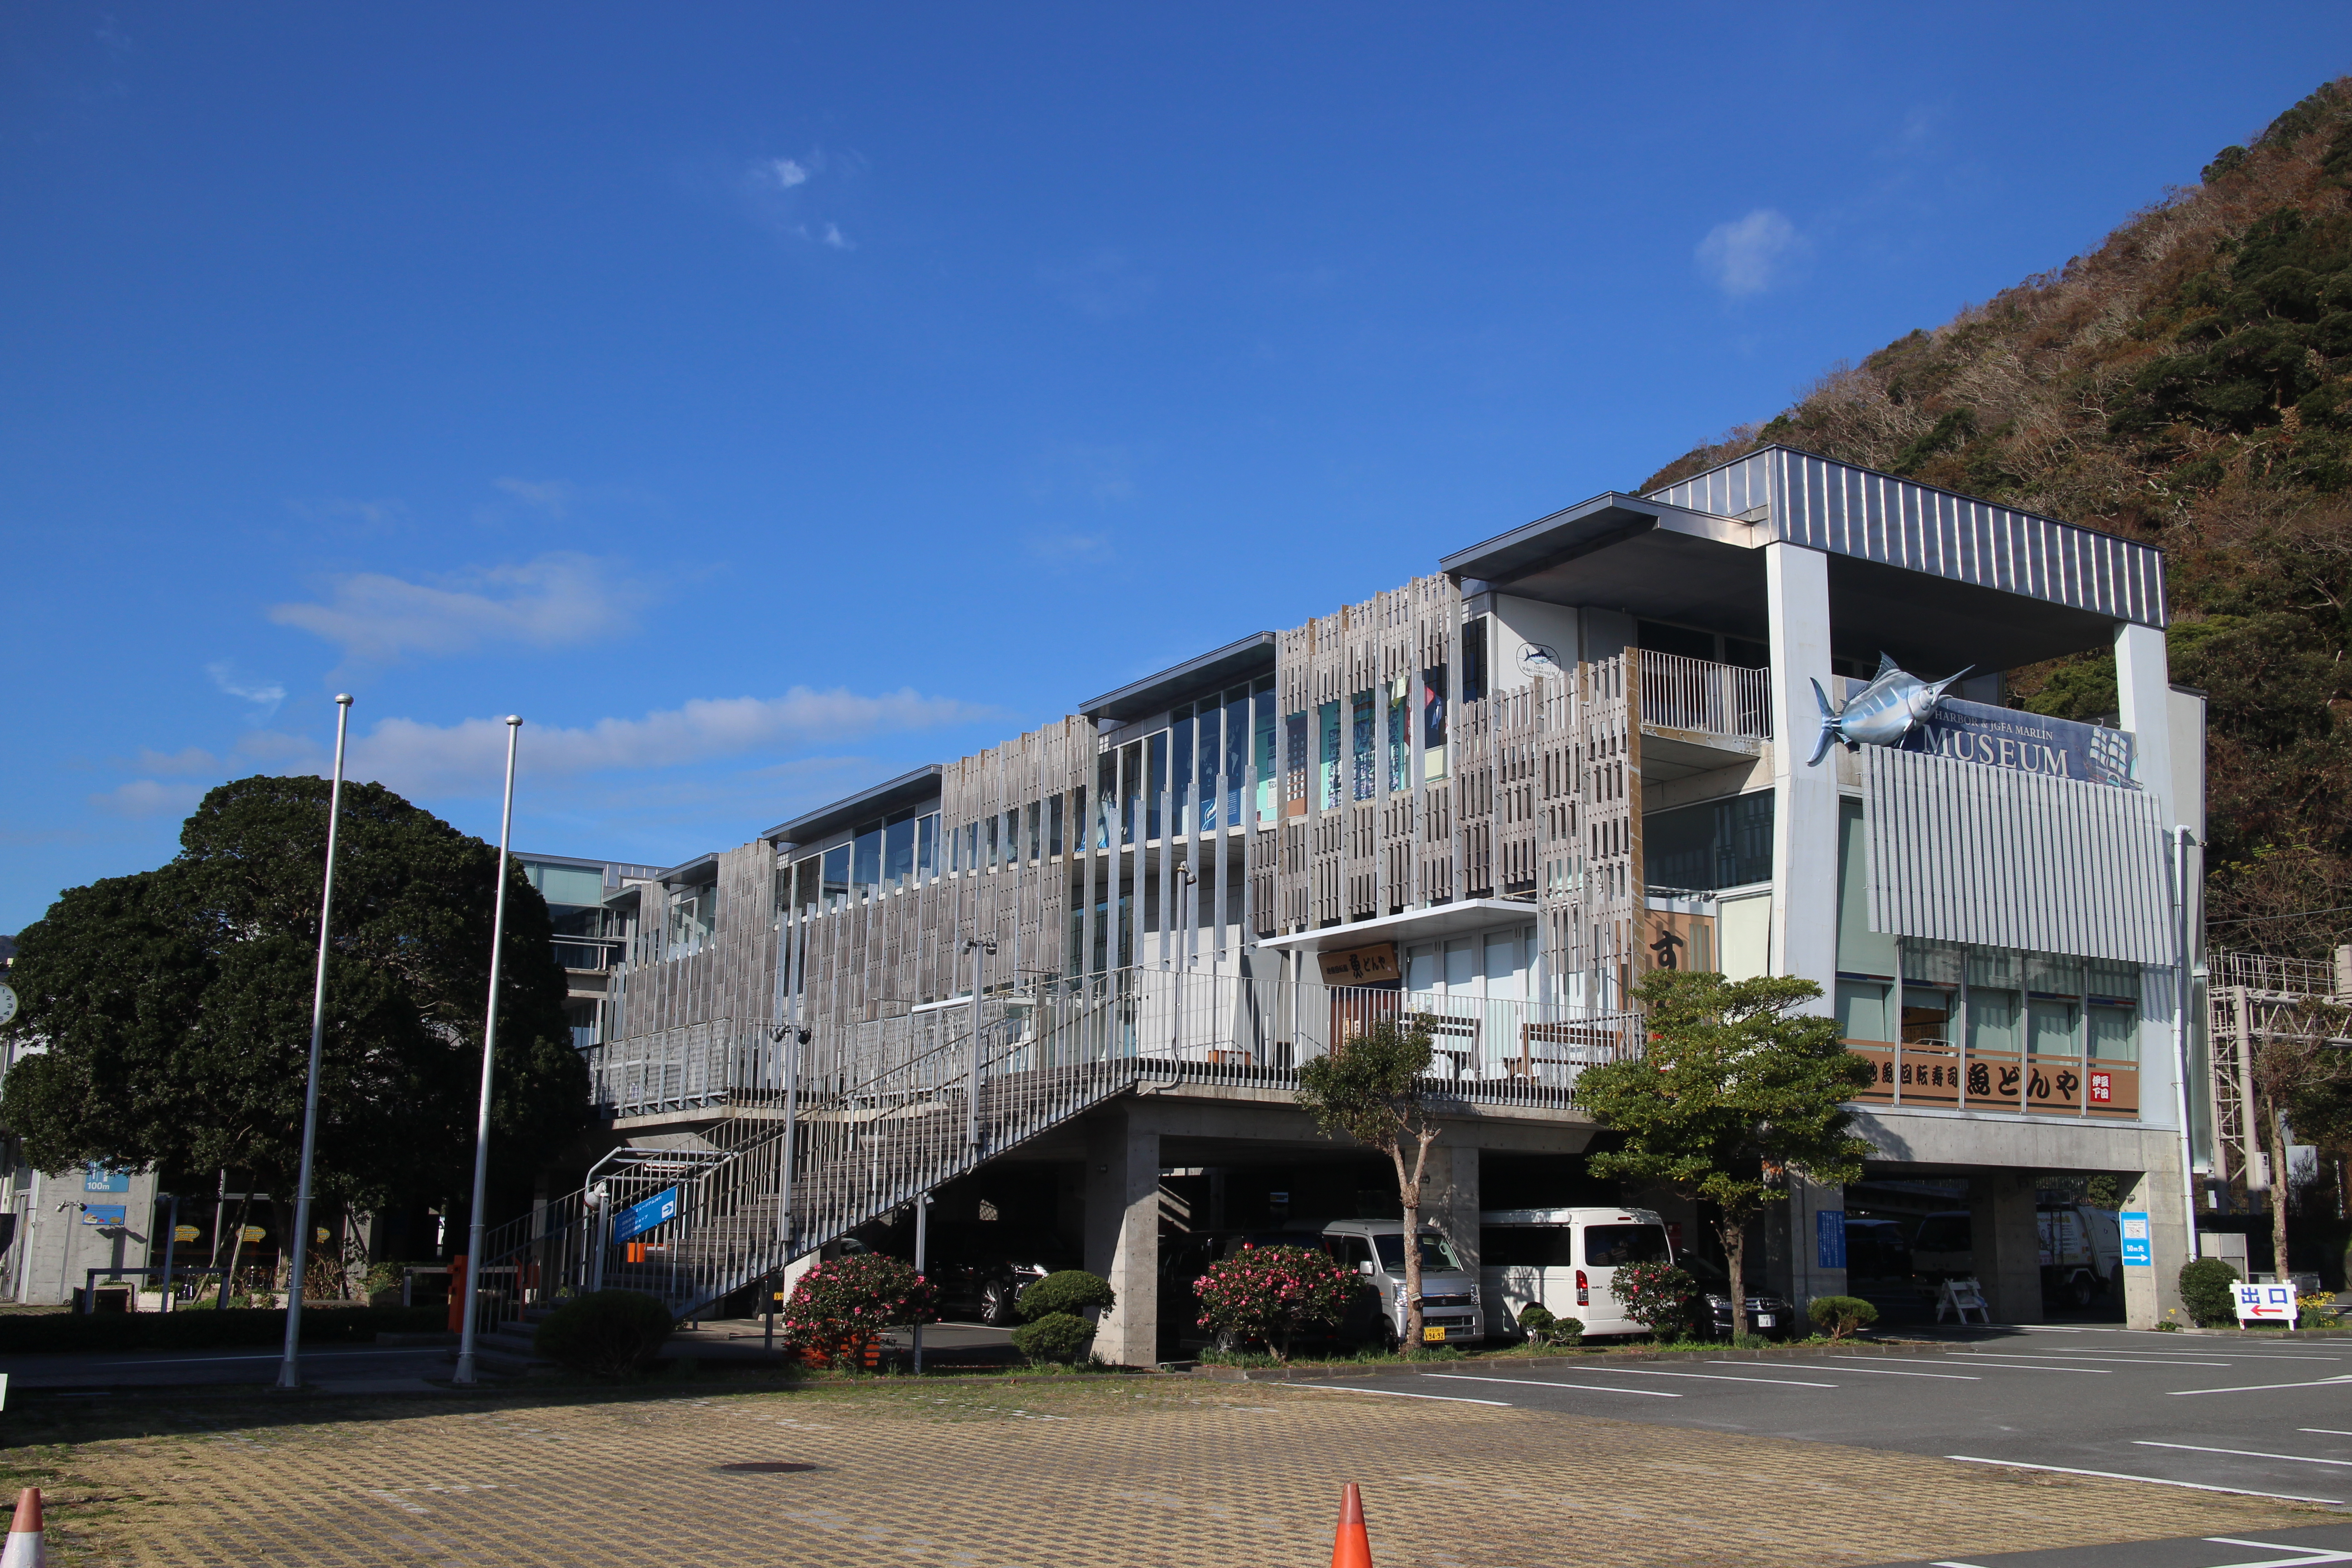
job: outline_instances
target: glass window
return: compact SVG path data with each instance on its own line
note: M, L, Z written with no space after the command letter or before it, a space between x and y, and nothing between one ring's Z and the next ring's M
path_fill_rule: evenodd
M1170 734L1171 833L1181 836L1190 831L1192 820L1192 787L1194 780L1194 727L1190 706L1180 709L1173 714Z
M1434 1235L1423 1235L1420 1237L1421 1267L1424 1273L1439 1271L1459 1271L1462 1266L1444 1237ZM1401 1274L1404 1266L1404 1241L1402 1232L1379 1234L1372 1238L1384 1270Z
M1902 1042L1906 1044L1947 1044L1955 993L1907 984L1904 988L1902 1005Z
M1050 856L1058 857L1064 853L1064 826L1065 798L1059 792L1046 800L1046 853Z
M1712 662L1716 658L1715 634L1653 621L1637 621L1636 638L1640 649Z
M1700 805L1643 814L1643 833L1645 879L1650 888L1710 890L1770 880L1774 795L1767 790Z
M1219 804L1218 772L1223 751L1222 709L1203 702L1197 719L1198 732L1195 747L1197 757L1197 826L1201 832L1213 832L1219 826Z
M1106 849L1111 847L1118 773L1118 760L1116 752L1106 752L1100 757L1097 769L1097 814L1094 848Z
M1405 975L1406 989L1412 992L1429 992L1435 989L1437 979L1436 951L1433 945L1423 944L1408 949Z
M1424 753L1424 780L1436 780L1447 776L1446 740L1448 667L1442 664L1423 670L1423 747Z
M1016 807L1007 810L1003 815L1004 837L1004 860L1008 866L1018 863L1022 858L1022 825L1020 809Z
M906 886L914 875L916 860L916 824L911 816L902 816L886 825L883 849L882 881L886 886L895 889Z
M1512 1226L1482 1227L1480 1253L1482 1268L1564 1268L1574 1267L1573 1231L1566 1226Z
M977 872L979 865L980 824L976 821L967 825L963 831L964 847L962 865L967 871Z
M1836 985L1836 1014L1844 1040L1890 1043L1887 1016L1888 985L1874 982L1839 979Z
M1483 616L1471 618L1463 627L1463 700L1466 702L1481 700L1487 695L1488 652L1491 639L1488 618Z
M1448 990L1467 990L1475 982L1477 973L1477 954L1470 939L1452 939L1444 944L1444 979Z
M1284 770L1285 775L1284 809L1286 815L1303 815L1307 809L1308 768L1307 747L1307 715L1302 711L1285 716Z
M1276 820L1277 797L1276 712L1271 677L1258 681L1254 688L1251 710L1252 758L1258 780L1255 810L1259 823L1269 824ZM1241 773L1236 769L1234 788L1240 789Z
M1122 845L1135 843L1139 821L1139 806L1142 783L1143 747L1139 742L1121 748L1119 754Z
M2070 1000L2033 996L2029 1000L2029 1036L2031 1051L2034 1056L2065 1058L2081 1056L2081 1045L2076 1033L2078 1007Z
M2085 977L2088 995L2110 1002L2137 1004L2140 997L2141 971L2138 965L2115 963L2094 959L2087 962Z
M2089 1051L2092 1058L2114 1061L2132 1061L2137 1059L2137 1019L2135 1010L2114 1005L2092 1005L2087 1009Z
M1350 730L1353 797L1358 800L1370 800L1378 793L1378 755L1376 748L1376 710L1373 692L1368 689L1356 693L1350 700Z
M2014 1053L2020 1049L2020 999L2017 991L1971 985L1967 996L1967 1044L1971 1052Z
M847 899L851 889L852 847L844 843L825 852L823 858L824 877L823 887L823 900L827 908L836 907Z
M1331 701L1317 707L1318 763L1316 798L1320 809L1332 809L1339 805L1341 797L1341 725L1339 702Z
M1237 689L1227 693L1223 719L1223 768L1225 778L1225 806L1223 823L1228 826L1243 825L1243 797L1247 781L1252 717L1247 689ZM1271 741L1271 711L1267 716L1266 740ZM1271 781L1271 766L1264 771Z
M1664 1263L1672 1260L1667 1234L1663 1225L1593 1225L1585 1228L1585 1261L1588 1266L1611 1268L1639 1263Z
M2081 996L2084 992L2084 962L2079 958L2039 952L2027 952L2026 957L2026 987L2030 992L2072 997Z
M1388 683L1386 733L1388 756L1387 788L1391 793L1400 793L1407 787L1410 749L1410 705L1406 679L1401 676Z
M881 881L883 841L883 826L879 822L860 826L853 842L854 848L852 879L856 889L862 894L869 894L879 888Z
M918 833L916 875L918 879L926 881L935 879L939 870L938 861L940 816L936 812L919 817L917 824Z
M1146 840L1158 839L1163 836L1162 812L1169 787L1169 735L1162 731L1150 737L1144 744L1146 759Z
M999 864L999 842L1000 818L992 813L985 821L985 866L992 871Z

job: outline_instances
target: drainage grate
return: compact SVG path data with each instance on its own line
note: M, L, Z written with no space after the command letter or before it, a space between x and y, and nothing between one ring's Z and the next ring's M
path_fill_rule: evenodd
M752 1461L726 1464L716 1467L717 1471L726 1473L755 1473L763 1474L815 1471L819 1467L811 1462L771 1461Z

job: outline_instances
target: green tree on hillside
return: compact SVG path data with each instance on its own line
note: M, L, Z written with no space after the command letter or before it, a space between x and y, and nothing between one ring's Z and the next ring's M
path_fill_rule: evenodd
M20 935L12 982L22 1001L15 1038L47 1047L18 1061L0 1088L0 1115L37 1167L58 1172L89 1161L184 1172L250 1171L254 1188L290 1199L299 1164L329 784L318 778L255 777L215 787L183 827L181 855L161 868L70 889ZM465 1191L469 1176L499 852L377 785L346 784L338 857L315 1183L320 1196L363 1206ZM564 975L552 958L547 906L516 868L509 868L493 1165L515 1173L545 1160L586 1123L588 1083L563 1018Z
M1715 973L1658 970L1646 974L1634 990L1644 1012L1648 1046L1641 1058L1583 1069L1573 1094L1577 1104L1623 1138L1621 1147L1589 1157L1592 1174L1669 1189L1683 1197L1715 1204L1730 1279L1735 1334L1747 1332L1744 1263L1747 1226L1768 1205L1786 1200L1788 1171L1832 1186L1858 1180L1872 1146L1852 1134L1847 1101L1871 1080L1871 1065L1845 1049L1836 1020L1795 1011L1822 994L1818 984L1793 977L1761 977L1732 982Z

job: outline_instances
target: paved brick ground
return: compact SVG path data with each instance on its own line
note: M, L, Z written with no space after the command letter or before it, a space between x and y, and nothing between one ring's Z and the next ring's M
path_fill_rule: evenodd
M157 1565L576 1565L913 1564L1113 1568L1326 1563L1340 1482L1361 1481L1381 1568L1577 1564L1849 1564L2246 1530L2326 1517L2292 1505L2081 1479L1996 1472L1897 1454L1466 1405L1253 1385L1077 1380L954 1385L834 1385L805 1391L275 1404L190 1400L74 1415L8 1412L12 1440L82 1436L79 1442L0 1454L18 1467L55 1466L66 1562ZM751 1459L814 1462L809 1473L734 1476L713 1467Z

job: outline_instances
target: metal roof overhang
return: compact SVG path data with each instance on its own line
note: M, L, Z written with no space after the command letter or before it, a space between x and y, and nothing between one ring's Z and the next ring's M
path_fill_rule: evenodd
M925 765L766 830L760 838L793 844L807 843L862 820L937 800L941 793L942 764Z
M1567 605L1587 605L1653 619L1696 625L1759 642L1768 640L1765 528L1612 492L1443 559L1442 569L1498 592ZM1840 656L1873 664L1883 651L1916 672L1946 671L1968 664L1984 671L2011 669L2059 656L2110 647L2116 622L2109 616L2034 596L1844 554L1827 554L1832 648Z
M1479 898L1284 936L1259 939L1259 949L1308 952L1344 950L1382 942L1426 940L1493 928L1510 921L1531 921L1538 917L1538 906L1531 901Z
M1156 713L1192 693L1273 670L1278 639L1274 633L1262 631L1080 704L1077 711L1090 721L1125 721Z

